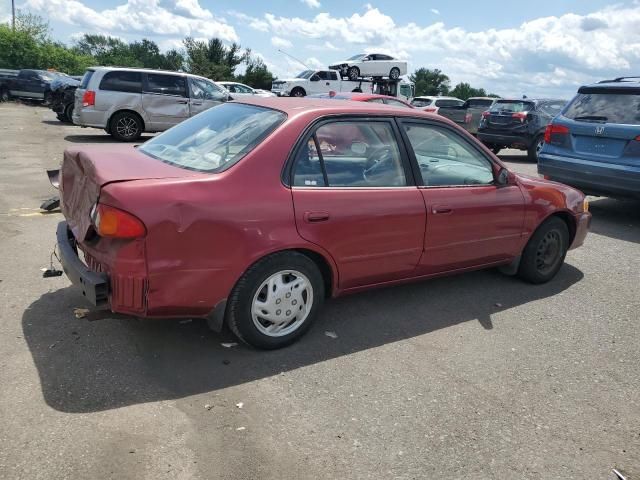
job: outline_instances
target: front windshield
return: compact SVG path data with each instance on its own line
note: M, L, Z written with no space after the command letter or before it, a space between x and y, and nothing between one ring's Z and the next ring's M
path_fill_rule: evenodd
M311 77L315 72L316 71L310 70L306 70L297 75L296 78L300 78L307 79Z
M228 103L214 107L191 119L183 122L143 144L138 150L166 163L187 169L212 173L223 171L239 161L258 145L278 126L286 119L286 115L282 112L266 108L242 104Z
M355 55L347 59L348 60L359 60L361 59L366 55L362 54L357 54L359 55Z

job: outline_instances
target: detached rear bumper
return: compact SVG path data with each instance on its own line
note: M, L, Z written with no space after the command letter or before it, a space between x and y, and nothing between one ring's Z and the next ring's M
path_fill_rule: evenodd
M80 288L84 297L92 304L96 306L102 306L108 304L109 282L107 274L95 272L91 270L80 260L72 233L68 228L67 222L59 222L56 235L59 257L64 271L71 282L76 286Z

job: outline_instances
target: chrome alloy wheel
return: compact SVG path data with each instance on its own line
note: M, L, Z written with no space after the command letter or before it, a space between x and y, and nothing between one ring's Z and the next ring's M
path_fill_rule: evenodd
M539 155L544 145L544 140L545 139L541 138L537 141L535 150L536 152L536 158L539 158Z
M130 138L134 136L138 133L138 127L137 123L134 118L129 116L125 116L117 120L116 129L117 133L123 137Z
M275 273L262 283L255 293L251 308L253 323L260 333L273 337L279 337L287 335L298 329L308 317L313 305L313 288L309 279L302 273L292 270L288 270Z

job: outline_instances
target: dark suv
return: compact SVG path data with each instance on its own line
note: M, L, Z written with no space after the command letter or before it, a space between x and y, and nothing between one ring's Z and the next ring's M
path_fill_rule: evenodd
M527 151L530 159L534 161L538 161L538 155L544 142L544 134L546 127L551 121L562 109L566 105L566 100L540 99L536 100L530 99L500 99L493 104L490 109L482 114L478 131L478 138L489 148L497 154L502 148L512 148Z
M537 171L545 177L576 187L589 194L616 197L640 197L640 77L622 77L579 88L576 96L546 130L544 147L541 152Z

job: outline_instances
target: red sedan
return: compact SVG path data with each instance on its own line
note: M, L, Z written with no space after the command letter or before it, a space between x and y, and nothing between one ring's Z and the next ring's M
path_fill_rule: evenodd
M204 317L215 330L225 321L240 339L259 348L277 348L293 342L309 328L325 298L372 288L495 266L537 284L551 280L563 264L567 250L582 245L591 219L583 193L561 184L515 174L471 136L446 119L411 109L361 103L289 98L256 99L219 105L153 138L138 148L131 146L78 147L66 150L60 174L61 204L66 221L59 224L56 238L65 273L92 303L138 317Z

